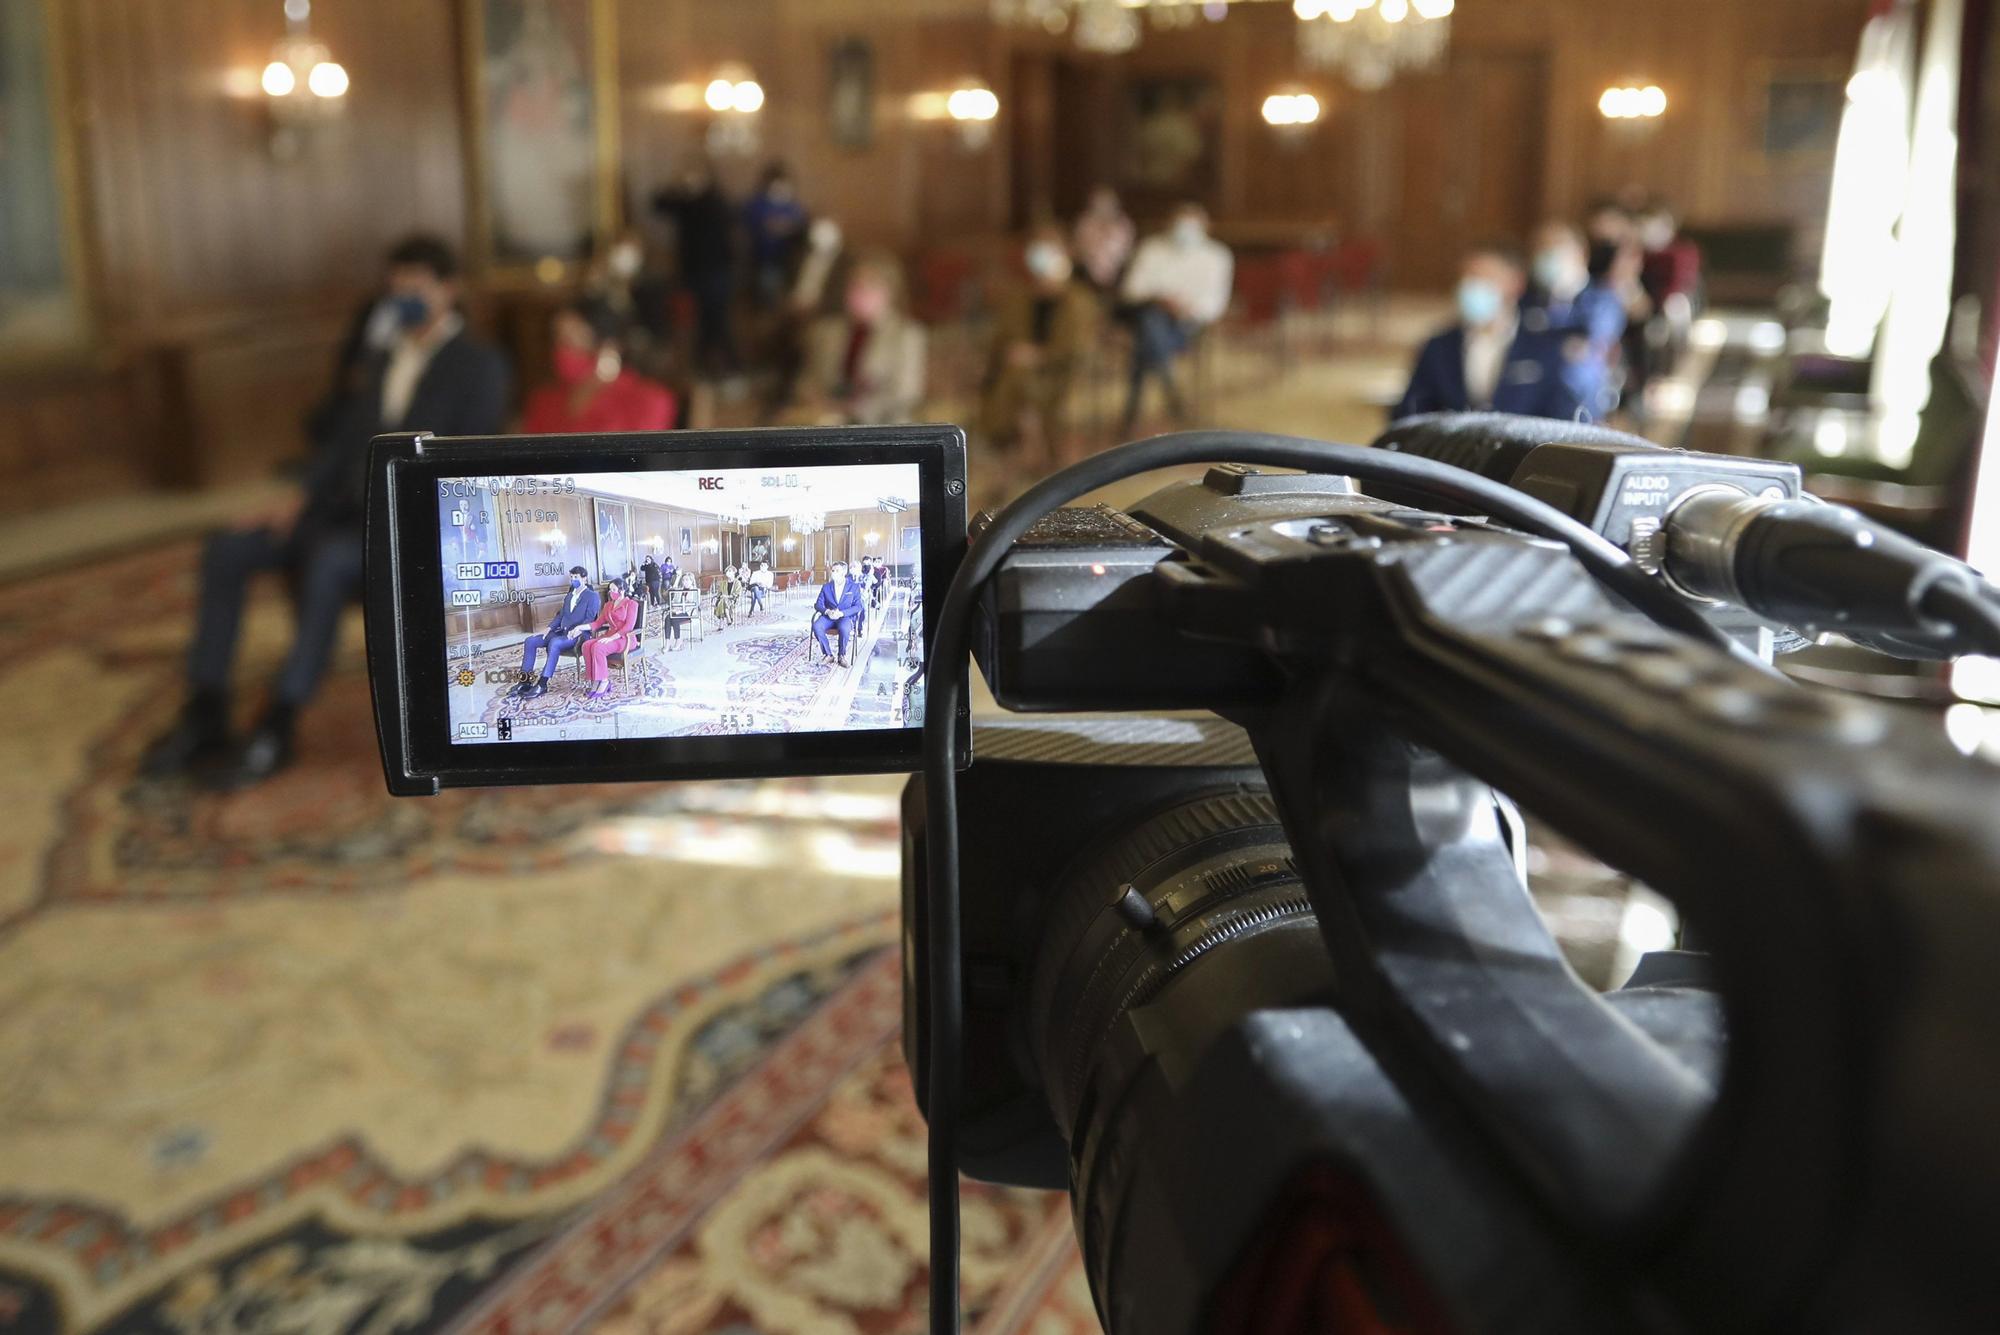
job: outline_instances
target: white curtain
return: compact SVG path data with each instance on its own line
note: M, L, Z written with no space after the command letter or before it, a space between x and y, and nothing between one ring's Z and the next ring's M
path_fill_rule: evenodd
M1956 221L1957 118L1959 105L1964 0L1932 0L1919 66L1906 195L1898 230L1894 290L1878 343L1872 390L1881 418L1878 439L1883 462L1900 467L1908 463L1931 386L1930 365L1942 347L1950 318Z
M1838 136L1822 258L1821 289L1830 302L1826 340L1829 350L1843 356L1867 356L1889 307L1894 285L1897 223L1905 207L1911 159L1911 130L1918 10L1917 0L1899 0L1894 7L1870 20L1863 32Z

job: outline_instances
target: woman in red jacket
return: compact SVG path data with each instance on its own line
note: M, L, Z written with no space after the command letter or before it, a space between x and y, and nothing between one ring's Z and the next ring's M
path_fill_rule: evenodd
M620 348L621 320L608 304L598 298L581 297L566 305L553 316L553 381L531 392L523 414L523 430L530 434L553 434L667 430L673 427L676 406L673 394L666 387L624 368Z
M608 657L612 654L627 652L636 646L636 638L632 633L639 611L639 603L627 595L621 583L613 581L606 586L604 603L599 616L590 628L590 638L581 646L586 674L592 685L587 698L596 700L610 693Z

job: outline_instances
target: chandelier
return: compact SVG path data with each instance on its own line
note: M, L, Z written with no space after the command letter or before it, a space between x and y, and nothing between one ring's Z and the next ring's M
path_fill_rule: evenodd
M1169 29L1191 26L1203 20L1214 22L1224 18L1231 4L1246 0L992 0L992 15L997 22L1041 29L1056 36L1070 31L1078 48L1095 53L1113 55L1126 53L1138 45L1143 32L1142 10L1156 28Z
M789 527L793 533L803 536L809 536L824 529L826 517L824 510L813 510L801 509L793 512L788 518Z
M1383 88L1400 72L1428 68L1438 63L1445 53L1455 0L1294 0L1293 9L1299 20L1298 36L1301 59L1309 67L1340 72L1351 86L1365 91Z

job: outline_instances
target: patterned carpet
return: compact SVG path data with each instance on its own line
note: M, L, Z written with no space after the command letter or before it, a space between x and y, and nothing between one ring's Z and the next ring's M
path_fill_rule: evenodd
M298 766L259 790L227 798L133 778L138 750L171 716L192 595L190 547L96 565L55 585L0 586L0 637L17 648L0 669L10 707L0 739L0 1286L0 1330L375 1335L447 1328L860 1335L923 1329L922 1133L895 1048L896 779L493 791L395 803L383 795L353 625L330 683L305 720ZM968 1193L968 1294L982 1335L1070 1335L1095 1329L1074 1271L1065 1202L1036 1192ZM260 682L283 650L289 619L274 589L248 621L243 679Z

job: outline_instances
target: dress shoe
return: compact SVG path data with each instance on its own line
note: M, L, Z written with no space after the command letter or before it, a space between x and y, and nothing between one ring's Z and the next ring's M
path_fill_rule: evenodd
M846 655L841 655L837 661L840 668L845 669L850 666L849 657Z
M516 685L509 689L504 698L520 697L525 695L533 684L538 678L532 673L523 673Z
M537 678L521 691L521 699L526 700L531 700L547 694L549 683L548 678Z
M201 774L203 785L217 791L231 792L246 789L266 780L288 766L294 757L291 730L265 724L252 730L224 761Z
M143 754L139 766L140 773L147 778L162 778L184 773L225 754L229 749L228 731L218 722L184 714L173 727L152 742Z

